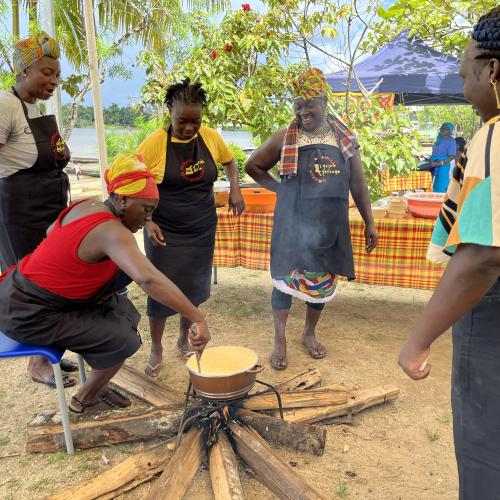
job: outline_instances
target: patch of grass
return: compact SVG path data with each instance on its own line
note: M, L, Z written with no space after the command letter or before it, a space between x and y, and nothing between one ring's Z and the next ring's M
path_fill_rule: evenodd
M230 317L237 318L246 318L259 316L263 313L262 308L254 304L246 302L235 302L228 307L228 312Z
M0 390L0 402L3 402L5 399L7 394L5 390Z
M436 418L437 421L442 424L446 425L451 423L451 416L450 414L446 414Z
M379 333L368 333L367 336L368 340L376 342L382 341L385 337L383 334Z
M21 482L17 479L14 478L9 480L5 484L9 490L9 492L2 498L5 500L13 500L19 498L18 491L21 487Z
M59 452L48 455L45 459L45 463L48 465L58 465L67 461L70 457L66 452Z
M26 466L30 463L30 459L28 458L22 458L18 460L17 463L21 468Z
M432 431L429 429L425 429L426 434L430 442L435 442L439 440L440 438L438 431Z
M336 493L337 497L343 498L347 497L348 493L348 487L346 482L342 481L340 481L336 489Z
M10 489L14 488L18 489L21 485L19 480L14 478L9 480L4 484Z
M40 479L35 481L31 483L28 487L29 490L34 492L39 490L44 489L52 482L49 478L42 478Z
M124 443L126 444L121 444L113 446L114 451L118 451L122 453L127 454L134 453L136 450L136 446L132 444L130 444Z
M77 467L78 471L82 473L91 472L95 471L99 469L99 465L89 460L84 460L83 461L79 463Z
M0 436L0 446L4 446L8 444L10 442L10 438L6 436Z

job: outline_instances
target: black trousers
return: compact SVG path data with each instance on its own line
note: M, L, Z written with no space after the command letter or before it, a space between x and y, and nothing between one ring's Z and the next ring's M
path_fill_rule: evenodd
M459 477L459 500L500 500L500 281L497 281L479 304L453 327L452 405L455 448Z

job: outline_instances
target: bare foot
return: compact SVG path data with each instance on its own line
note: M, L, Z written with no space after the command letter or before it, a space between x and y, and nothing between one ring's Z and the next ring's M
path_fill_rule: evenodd
M274 350L271 356L270 363L272 368L280 371L286 369L288 365L287 358L286 340L284 337L280 339L275 339L275 343Z
M306 348L308 353L312 358L317 359L323 359L326 355L326 351L324 347L316 338L314 334L312 335L303 335L303 344Z
M156 349L152 348L151 352L150 357L144 371L149 376L153 378L157 377L159 374L161 369L162 353L162 349Z
M51 363L46 358L39 356L33 356L29 358L28 371L33 381L55 387L55 378ZM65 372L63 372L63 379L64 387L69 387L75 385L76 381Z
M176 347L177 353L179 357L184 357L192 352L192 349L190 345L187 341L181 341L181 339L179 339L176 345Z

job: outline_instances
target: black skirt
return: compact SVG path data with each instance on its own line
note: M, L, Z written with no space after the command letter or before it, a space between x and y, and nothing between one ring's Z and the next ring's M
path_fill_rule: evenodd
M114 293L100 303L92 300L71 300L54 294L41 288L21 274L18 269L14 269L0 284L0 328L7 336L20 343L52 347L63 351L68 350L81 354L85 360L92 368L99 369L109 368L133 355L139 349L141 342L137 327L141 316L126 296Z
M500 281L497 281L479 304L454 325L453 331L452 401L454 438L459 477L460 500L500 500L500 315Z

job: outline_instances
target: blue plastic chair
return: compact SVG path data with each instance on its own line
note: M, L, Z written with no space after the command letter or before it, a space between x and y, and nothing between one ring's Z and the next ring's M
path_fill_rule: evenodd
M52 365L54 372L58 399L62 422L67 453L74 454L74 448L69 418L68 409L65 396L64 385L61 368L59 363L64 353L56 349L44 346L34 345L27 345L19 343L9 338L0 330L0 358L28 357L37 355L42 356L49 360ZM81 382L83 383L86 378L84 361L82 357L78 354L78 364Z

